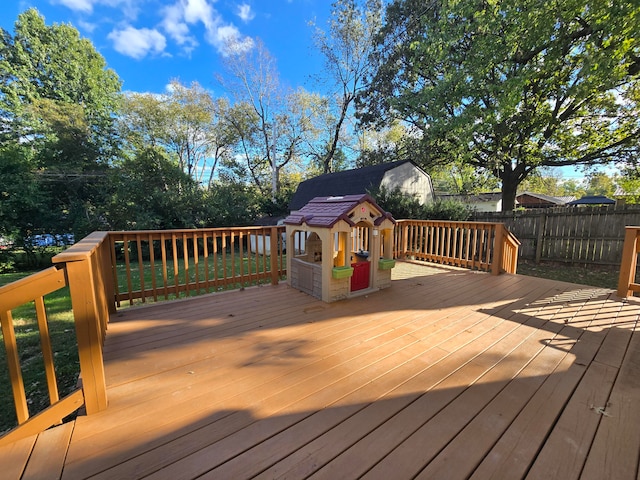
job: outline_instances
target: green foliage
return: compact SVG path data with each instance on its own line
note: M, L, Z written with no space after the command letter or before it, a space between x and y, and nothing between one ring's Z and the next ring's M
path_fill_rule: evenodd
M370 189L367 193L373 197L381 208L390 213L397 219L424 219L424 207L416 197L404 193L397 187L394 189L390 190L383 186L375 189Z
M264 197L256 187L238 183L215 183L205 194L203 200L206 213L206 221L200 226L207 227L247 226L252 224L255 219L261 216L261 203L270 201L270 197Z
M459 194L475 194L496 191L499 187L498 179L493 176L489 172L484 169L478 169L468 164L458 161L454 161L449 164L433 167L428 172L435 186L435 191Z
M519 185L518 193L529 192L542 194L556 197L569 196L580 198L586 194L586 191L583 183L573 179L565 180L561 176L553 174L549 169L542 168L533 172Z
M192 178L182 171L177 162L167 155L163 149L149 147L139 150L132 158L127 158L118 164L118 168L113 170L110 177L112 192L111 200L106 208L105 217L109 229L122 229L127 230L150 229L193 228L203 223L199 209L203 202L202 192Z
M637 75L640 70L640 5L634 1L563 0L555 2L541 2L530 0L427 2L420 0L395 0L388 7L374 60L380 66L369 83L370 87L359 97L360 117L365 124L386 125L393 119L402 119L412 126L421 145L416 161L423 166L447 163L454 159L489 172L502 182L503 208L513 208L517 185L540 166L593 165L615 161L627 161L638 154L640 136Z
M0 33L0 154L10 161L3 166L12 178L23 177L2 191L9 196L11 225L3 230L12 230L18 240L34 233L65 233L73 231L78 238L101 226L100 210L108 193L106 175L118 145L113 126L121 84L115 72L106 68L105 60L98 54L89 40L81 38L76 28L63 24L45 25L44 18L33 8L19 15L12 35L3 29Z
M0 106L4 125L3 132L9 131L13 140L23 139L27 134L42 134L39 115L28 109L40 100L50 100L50 105L57 104L61 107L75 105L82 109L87 124L92 127L93 140L103 149L107 144L99 141L104 138L105 133L111 133L112 116L117 106L120 81L113 70L107 69L104 59L94 48L89 40L80 38L78 31L70 25L63 24L45 25L43 17L33 8L19 15L15 25L14 37L4 30L0 39Z
M389 212L397 219L443 220L460 221L466 221L471 217L472 209L468 206L458 201L450 200L438 200L422 205L416 197L402 193L398 187L392 190L381 187L378 189L373 189L368 192L384 210Z
M328 107L324 117L324 126L321 136L320 149L315 149L314 156L321 169L321 173L328 173L340 171L343 160L340 155L341 150L349 144L348 120L353 114L353 106L357 93L363 86L363 82L372 70L372 64L367 59L373 50L373 39L381 24L382 0L336 0L332 4L328 33L316 27L315 42L324 59L325 68L322 73L323 78L337 93L328 97L326 101Z
M0 235L10 238L28 236L42 223L48 223L50 212L47 208L49 201L48 195L40 187L33 158L33 152L27 147L17 144L0 146Z
M597 172L587 176L587 184L586 193L589 195L600 195L612 198L614 195L617 187L614 179L603 172Z
M172 80L170 92L164 95L134 93L123 97L119 128L129 150L133 150L151 147L162 147L168 155L175 156L182 171L201 185L209 185L213 182L220 162L230 159L231 146L237 139L228 121L230 106L225 98L214 99L211 94L196 82L188 86Z
M473 211L471 207L461 202L453 200L438 200L424 206L423 219L434 220L467 221L471 216Z

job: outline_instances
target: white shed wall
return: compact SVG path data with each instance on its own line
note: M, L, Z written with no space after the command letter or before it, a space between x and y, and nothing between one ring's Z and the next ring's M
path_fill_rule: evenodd
M431 178L423 171L412 164L408 162L386 172L381 183L387 190L393 190L398 187L403 192L409 195L415 195L422 205L434 201L434 196Z

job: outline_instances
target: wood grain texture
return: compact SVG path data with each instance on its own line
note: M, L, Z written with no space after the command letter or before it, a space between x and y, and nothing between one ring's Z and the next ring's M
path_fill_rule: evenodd
M325 478L445 478L449 479L606 478L637 480L640 437L637 430L640 393L637 383L640 345L637 329L640 302L621 301L612 291L516 275L495 276L456 268L397 262L391 287L376 293L327 304L281 284L129 309L112 315L104 351L109 407L95 415L77 417L62 469L62 479ZM0 450L0 464L11 456L5 447Z

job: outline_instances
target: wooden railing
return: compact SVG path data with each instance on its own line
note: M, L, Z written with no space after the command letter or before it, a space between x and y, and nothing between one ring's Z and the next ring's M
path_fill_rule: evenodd
M625 235L617 293L621 297L627 297L632 296L636 293L640 293L640 285L637 281L638 254L640 253L640 226L627 226L625 229Z
M203 293L267 282L275 284L286 274L286 260L284 256L284 238L285 226L277 227L250 227L148 231L110 232L114 297L117 307L124 301L131 305L136 301L145 302Z
M19 427L0 438L0 446L30 435L38 433L55 424L84 405L88 415L103 410L107 405L102 352L103 341L110 311L116 311L109 298L110 270L110 256L107 242L108 234L99 232L89 236L53 259L55 266L0 288L0 318L16 415ZM69 285L76 332L80 367L81 387L59 400L53 353L50 339L44 296ZM34 301L50 403L50 407L31 416L28 407L12 315L12 309Z
M286 274L283 237L284 227L241 227L215 229L118 232L95 232L53 258L53 267L0 288L0 319L18 427L0 438L0 446L42 431L84 406L88 415L107 408L107 399L102 350L110 313L114 313L124 300L129 304L178 297L265 282L277 283ZM45 296L68 285L75 326L80 367L81 386L61 400L58 393L53 349L49 337ZM50 406L43 411L30 415L11 310L31 302L35 303Z
M502 272L516 273L519 242L501 223L408 220L399 220L396 226L394 258L409 258L491 272L496 275Z
M149 302L265 282L278 283L286 274L284 227L240 227L211 229L155 231L95 232L52 259L55 266L0 288L0 317L16 412L19 426L0 438L0 446L44 430L84 405L88 415L107 408L107 400L102 350L109 317L123 303ZM401 221L397 225L394 251L396 258L408 257L488 271L496 274L502 271L515 272L519 242L500 224L464 222ZM49 340L44 296L65 286L69 287L76 332L80 365L81 387L62 399L58 398L53 354ZM51 407L30 417L28 409L12 316L12 309L35 300Z

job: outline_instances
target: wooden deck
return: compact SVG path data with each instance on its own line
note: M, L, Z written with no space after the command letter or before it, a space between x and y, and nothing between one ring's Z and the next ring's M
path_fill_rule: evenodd
M0 471L20 478L22 467L27 464L24 478L56 478L61 470L63 479L190 479L299 478L328 479L487 479L638 479L640 448L640 301L621 301L612 291L516 275L495 276L458 269L398 263L389 289L329 305L281 284L126 310L111 319L105 350L109 409L0 450Z

